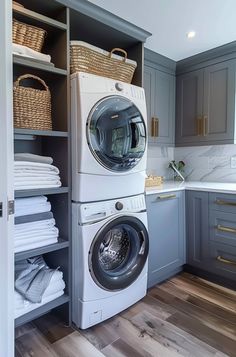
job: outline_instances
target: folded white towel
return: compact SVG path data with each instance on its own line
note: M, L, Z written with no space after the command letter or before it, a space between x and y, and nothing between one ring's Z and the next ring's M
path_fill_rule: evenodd
M49 302L54 300L58 298L64 294L64 290L62 290L58 292L49 296L47 296L44 298L42 298L42 302L40 303L33 303L29 302L29 304L25 304L27 305L25 307L24 300L20 303L17 303L17 305L15 305L15 318L17 318L31 311L44 305Z
M18 208L28 206L34 206L34 205L46 203L48 199L46 196L44 196L40 195L42 196L37 196L22 198L16 198L15 203L15 208Z
M15 176L15 183L19 183L20 184L25 181L29 181L33 183L33 182L37 182L42 181L40 182L47 183L56 182L60 180L59 176L56 176L58 177L52 175L44 176L39 178L38 176L36 177L30 177L27 175L23 176L18 176L20 177Z
M22 170L29 170L32 172L37 171L35 172L41 171L46 172L44 171L54 172L58 174L59 174L59 170L56 166L49 164L36 162L20 161L14 161L14 172L22 172Z
M55 226L55 220L54 218L50 218L50 219L35 221L23 223L15 225L15 233L20 232L22 232L36 229L36 230L41 228L42 230L43 228L47 229L47 228Z
M46 202L42 204L38 204L33 206L27 206L19 208L15 208L15 217L18 217L23 216L36 214L41 213L50 212L51 210L51 206L50 202Z
M50 188L54 188L61 187L62 185L60 181L59 181L52 184L43 184L39 182L38 183L26 182L25 185L23 184L18 183L14 184L14 186L15 190L26 190L30 189L30 190L34 189L45 188L45 189Z
M56 238L47 239L47 240L32 242L33 243L29 243L22 245L22 244L18 246L15 245L14 250L15 253L17 253L34 249L42 247L49 245L54 244L58 242L58 239Z
M34 170L33 171L29 170L25 170L24 169L20 170L15 170L14 175L15 180L20 179L18 178L26 179L37 178L41 178L39 179L46 177L51 178L58 179L59 177L58 173L52 171L42 170L38 171Z
M59 232L58 228L54 227L47 231L45 230L40 230L39 232L35 231L24 233L15 234L14 239L15 243L20 244L24 244L24 242L37 241L45 240L48 239L52 238L56 238L59 236Z
M39 163L52 164L53 162L53 161L52 157L50 157L38 155L33 154L29 153L16 153L14 156L14 160L17 161L21 161L34 162Z
M51 62L51 56L49 55L38 52L30 48L25 46L12 43L12 50L13 54L16 54L25 57L33 58L35 59L49 63Z

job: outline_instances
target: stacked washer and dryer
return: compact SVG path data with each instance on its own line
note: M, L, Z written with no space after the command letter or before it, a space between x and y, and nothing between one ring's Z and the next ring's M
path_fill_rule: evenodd
M72 237L72 254L73 258L72 279L73 300L72 305L72 318L74 323L82 329L87 328L113 316L136 302L146 295L147 283L147 260L149 243L147 229L147 218L144 191L146 164L147 137L146 130L146 107L145 96L143 88L95 75L80 72L71 76L72 139Z

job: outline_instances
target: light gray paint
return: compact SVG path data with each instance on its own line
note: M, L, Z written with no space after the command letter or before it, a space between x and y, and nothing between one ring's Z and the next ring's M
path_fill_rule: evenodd
M137 0L130 0L117 2L117 0L92 0L90 1L121 17L147 30L154 35L148 39L146 45L149 49L175 60L179 60L235 40L236 36L235 18L236 6L235 0L229 0L225 1L219 0L150 0L139 2L137 7ZM187 40L186 33L192 30L196 30L196 37L191 40Z
M180 270L185 261L185 217L184 192L170 192L170 199L168 193L158 195L154 194L146 197L147 210L148 220L149 240L150 247L149 252L148 288L171 276L176 272L176 268Z
M14 264L13 237L13 216L7 217L7 206L8 200L13 200L13 184L12 180L13 174L13 169L12 165L13 161L13 154L12 115L12 82L11 39L11 29L12 25L11 12L11 2L7 0L2 0L0 4L0 22L1 26L0 37L0 42L2 47L1 51L0 66L0 106L1 110L0 121L0 161L1 165L0 186L0 202L3 202L3 216L0 220L0 311L0 356L9 357L13 357L14 353L14 276L13 272Z

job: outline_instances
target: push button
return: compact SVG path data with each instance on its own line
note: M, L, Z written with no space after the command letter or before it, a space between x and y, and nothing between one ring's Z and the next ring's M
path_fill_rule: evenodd
M119 91L123 91L123 85L120 83L118 82L115 84L115 88Z

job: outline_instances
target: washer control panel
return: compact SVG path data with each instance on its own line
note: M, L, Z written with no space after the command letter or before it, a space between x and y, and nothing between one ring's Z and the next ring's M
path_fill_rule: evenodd
M90 203L85 203L80 205L79 212L79 220L80 224L83 224L91 222L95 222L106 218L113 215L121 214L125 215L125 213L133 213L142 211L146 209L145 198L143 194L135 196L122 198L114 200L105 201Z

